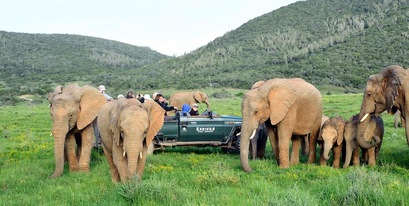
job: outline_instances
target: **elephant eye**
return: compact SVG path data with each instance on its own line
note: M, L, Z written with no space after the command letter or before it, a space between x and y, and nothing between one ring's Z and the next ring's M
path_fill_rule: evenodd
M367 94L368 99L370 96L371 98L371 93L369 91Z
M258 110L255 110L254 112L255 116L258 112Z

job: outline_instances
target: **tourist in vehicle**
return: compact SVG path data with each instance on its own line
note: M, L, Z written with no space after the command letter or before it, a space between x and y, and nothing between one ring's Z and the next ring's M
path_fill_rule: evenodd
M126 97L123 96L125 95L120 94L117 96L117 98L118 100Z
M104 85L100 85L99 87L98 85L98 90L104 95L107 100L108 101L114 100L113 99L113 98L107 94L106 95L106 91L105 93L106 89Z
M126 97L124 98L129 99L135 98L134 93L132 90L128 90L126 94Z
M178 110L176 109L178 108L170 105L169 106L166 100L162 94L158 93L156 96L155 102L156 102L166 111ZM165 117L167 114L168 113L165 113Z
M182 107L181 112L182 116L190 116L189 111L190 113L191 107L187 104L183 104Z
M191 116L195 116L199 115L198 107L199 109L198 104L194 103L196 104L193 104L189 112L189 113Z

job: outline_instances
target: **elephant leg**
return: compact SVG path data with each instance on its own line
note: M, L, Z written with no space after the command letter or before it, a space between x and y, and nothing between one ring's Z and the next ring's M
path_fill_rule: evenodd
M260 135L259 133L259 135L257 143L257 150L256 154L257 154L256 158L261 159L263 159L265 156L265 151L267 140L267 136L265 132L264 133Z
M81 131L81 147L80 152L79 163L80 171L89 172L89 168L91 152L93 146L94 140L94 132L92 124L91 124L87 126Z
M112 149L112 152L113 162L116 167L119 174L119 176L122 182L125 182L127 179L127 163L126 154L124 157L123 153L124 151L122 147L114 145Z
M333 165L331 165L335 168L339 168L340 166L340 162L342 149L342 145L334 145L333 150L334 157L333 158Z
M106 157L109 165L110 167L111 176L112 182L119 182L119 175L118 170L115 165L113 161L113 158L111 153L110 155L108 151L107 153L107 150L104 145L105 144L102 144L103 150Z
M353 165L355 166L359 166L360 164L359 153L360 147L358 146L354 149L353 153L352 160Z
M70 171L78 171L79 169L79 165L77 156L76 151L76 142L75 135L71 132L70 131L67 135L65 143L66 153Z
M148 148L145 144L146 143L142 143L144 144L142 154L141 155L138 159L137 169L137 173L139 176L139 181L141 181L143 175L146 162L146 160L148 152L147 153L148 149Z
M279 156L278 156L280 164L279 165L280 168L287 168L290 166L289 155L289 145L291 140L293 128L288 128L287 126L281 125L278 127L277 128L278 144Z
M277 132L277 128L274 127L270 125L266 124L268 133L268 135L272 149L274 154L274 158L276 159L278 165L280 164L279 157L278 141Z
M320 148L320 165L322 166L326 166L326 161L324 157L324 146L323 142L319 142L318 144Z
M368 165L373 167L374 166L376 165L375 147L368 149L367 150L367 161Z
M299 152L301 145L301 136L293 136L292 139L292 147L290 159L290 165L295 165L299 163Z
M252 160L256 159L257 153L257 141L258 137L257 137L258 135L256 134L250 141L250 149L251 159L254 159Z
M309 155L307 163L310 164L312 164L316 162L316 147L319 131L320 127L316 127L318 128L312 130L309 136L310 136L309 140L309 144L310 148Z

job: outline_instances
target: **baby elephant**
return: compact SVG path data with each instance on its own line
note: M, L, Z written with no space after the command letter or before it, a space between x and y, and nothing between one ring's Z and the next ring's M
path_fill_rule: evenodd
M360 166L359 151L360 147L362 151L362 160L370 166L376 166L376 158L379 154L381 147L383 137L384 133L384 124L382 118L379 116L371 115L370 119L363 122L359 122L359 114L352 116L345 126L344 137L346 145L346 155L345 162L343 166L345 168L349 166L352 156L353 166ZM361 138L367 140L375 140L374 145L364 141L358 141L357 138Z
M121 99L117 101L112 101L105 105L101 110L98 117L98 126L101 136L103 149L111 170L111 177L113 182L119 182L119 177L122 182L132 178L135 174L139 176L140 181L144 170L148 147L152 142L153 138L163 125L165 112L155 101L147 100L143 105L136 99Z
M320 165L326 165L326 163L329 158L331 149L333 153L333 168L339 168L340 166L341 156L343 144L344 134L344 129L346 124L346 120L339 116L337 116L329 119L324 122L322 126L318 140L321 147L320 160Z

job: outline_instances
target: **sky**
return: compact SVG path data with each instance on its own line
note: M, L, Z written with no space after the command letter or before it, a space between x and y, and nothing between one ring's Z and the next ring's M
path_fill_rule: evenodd
M59 34L73 34L96 37L123 42L131 45L148 47L158 52L171 56L180 56L190 52L237 28L252 19L300 0L9 0L0 2L0 31L28 33Z

